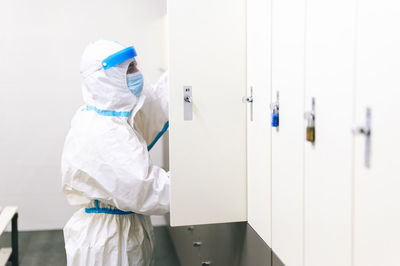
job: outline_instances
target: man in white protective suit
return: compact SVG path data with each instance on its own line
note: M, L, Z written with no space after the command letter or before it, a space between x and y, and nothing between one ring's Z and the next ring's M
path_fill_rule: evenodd
M140 266L153 264L154 237L149 215L161 215L169 212L170 196L170 182L168 173L151 162L148 151L168 128L168 101L167 74L164 74L155 86L143 86L143 76L137 68L136 52L133 46L127 47L113 41L100 40L88 45L83 54L81 64L81 73L83 77L82 89L85 105L78 110L72 120L70 129L65 141L62 157L62 188L70 204L82 207L70 219L64 229L65 245L68 265L80 266L101 265L131 265Z

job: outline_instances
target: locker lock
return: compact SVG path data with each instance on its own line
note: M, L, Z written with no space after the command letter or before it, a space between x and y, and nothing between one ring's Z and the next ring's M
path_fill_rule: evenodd
M184 119L185 121L189 121L193 119L193 108L192 87L190 86L184 86L183 91L183 96L184 114Z
M274 127L278 128L279 126L279 91L277 91L276 100L275 102L271 103L270 108L272 112L271 117L271 126Z
M189 96L185 96L184 99L185 102L190 103L192 102L192 98Z
M304 116L307 122L306 133L306 140L312 143L313 145L315 142L315 99L313 96L312 101L312 107L311 112L306 112Z

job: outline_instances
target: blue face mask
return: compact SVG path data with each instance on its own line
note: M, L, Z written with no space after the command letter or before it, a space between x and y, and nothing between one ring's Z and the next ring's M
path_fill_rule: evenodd
M135 72L137 73L129 74L127 76L127 85L129 89L136 97L140 97L141 93L143 89L143 76L141 72Z

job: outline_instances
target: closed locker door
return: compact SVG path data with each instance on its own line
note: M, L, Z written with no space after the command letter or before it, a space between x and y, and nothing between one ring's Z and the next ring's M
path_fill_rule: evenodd
M352 114L353 108L355 24L356 0L339 0L335 1L321 0L307 0L306 35L306 75L305 84L306 90L305 111L312 112L312 98L314 98L315 142L306 141L305 150L305 257L305 266L323 266L351 265L351 218L352 150ZM306 114L305 127L309 126L310 121Z
M307 142L305 148L305 193L305 265L309 266L330 265L351 265L351 204L352 164L352 134L351 130L353 106L355 25L356 4L355 0L339 0L335 1L307 0L306 53L306 95L305 108L307 112L312 112L312 99L314 98L315 132L315 143ZM304 126L309 126L308 116Z
M200 1L170 0L168 4L169 65L170 77L170 158L171 180L171 222L173 226L193 224L200 224L247 221L246 137L246 107L241 101L246 92L246 0L223 0L219 1L207 0ZM184 88L189 89L192 96L185 99Z
M277 95L279 91L279 128L272 128L272 249L275 255L286 265L294 266L303 264L303 157L304 135L303 121L304 103L304 48L305 0L273 0L272 7L272 92L271 102L277 102Z
M253 102L248 103L248 195L248 221L250 225L269 246L271 245L271 146L271 132L269 110L271 87L271 1L247 0L247 47L248 95L253 97Z
M400 81L399 77L400 69L400 36L399 32L400 18L400 1L392 0L377 1L366 0L358 2L358 12L356 80L356 123L364 128L364 134L358 134L355 139L355 172L354 243L354 266L382 265L389 266L400 265L400 170L399 166L400 134L400 111L399 107L400 91ZM370 115L371 133L368 141L367 126L366 108L370 108Z

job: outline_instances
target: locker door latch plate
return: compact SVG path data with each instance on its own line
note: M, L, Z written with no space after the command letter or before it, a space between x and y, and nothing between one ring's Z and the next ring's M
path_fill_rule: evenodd
M183 91L183 95L184 95L183 99L184 109L184 119L185 121L189 121L193 119L193 107L192 90L192 86L184 86Z

